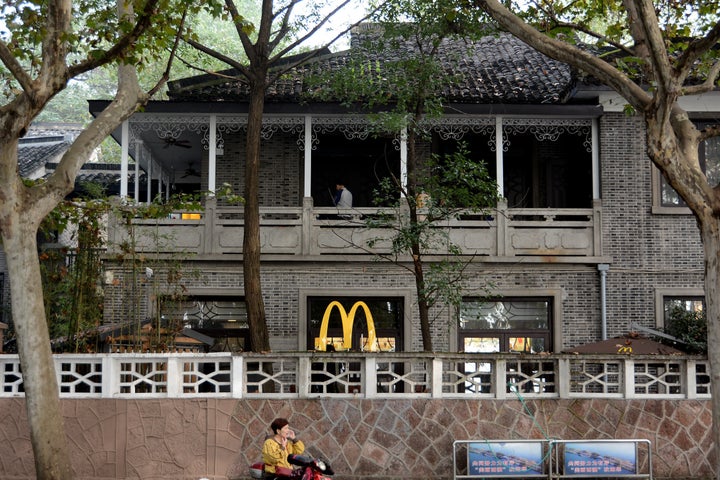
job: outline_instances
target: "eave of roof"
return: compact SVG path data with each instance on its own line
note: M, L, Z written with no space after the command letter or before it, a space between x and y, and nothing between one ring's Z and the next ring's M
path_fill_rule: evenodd
M544 104L505 104L501 103L493 104L445 103L445 109L447 114L500 115L547 116L557 115L585 117L599 117L602 113L602 107L591 101L584 103ZM210 102L150 101L141 113L135 115L156 114L242 115L248 113L248 104L241 102ZM346 115L369 113L365 110L348 108L337 103L324 103L300 104L299 103L275 103L265 104L264 113L268 115ZM110 102L109 100L90 100L90 113L96 115L104 109Z

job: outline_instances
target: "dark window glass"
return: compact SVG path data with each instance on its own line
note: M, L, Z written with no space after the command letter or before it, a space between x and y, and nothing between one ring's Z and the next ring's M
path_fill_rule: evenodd
M213 339L213 345L207 347L211 351L228 351L232 352L249 350L249 331L246 307L244 299L235 297L185 297L181 299L160 299L160 306L161 318L166 322L175 326L180 329L187 328Z
M512 352L535 353L551 350L552 300L548 298L502 298L494 300L465 299L460 309L459 324L460 348L466 352Z
M538 140L536 135L529 133L514 133L509 135L507 151L504 155L504 195L510 208L589 208L592 204L592 154L587 148L585 136L557 130L556 135L547 135L547 139Z
M663 301L664 315L665 325L668 326L671 320L670 315L673 310L679 308L689 312L700 312L705 310L705 304L704 297L700 296L664 296Z

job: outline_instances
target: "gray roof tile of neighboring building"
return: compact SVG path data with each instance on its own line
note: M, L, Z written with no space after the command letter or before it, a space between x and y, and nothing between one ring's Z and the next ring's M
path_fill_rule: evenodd
M49 137L34 137L21 139L18 145L18 164L21 177L27 178L44 168L48 161L57 160L69 147L71 143L63 136L51 136Z
M56 168L62 156L70 146L77 132L60 132L56 129L36 129L29 132L27 136L20 139L18 146L18 164L21 177L26 178L41 178L49 176ZM76 186L85 183L94 183L111 189L119 184L121 176L121 164L88 162L83 165L76 178ZM134 172L130 171L128 175L129 182L134 182ZM144 182L145 172L140 170L140 177Z
M446 103L509 104L549 104L566 102L573 90L575 81L570 67L540 53L508 34L500 33L472 41L444 39L438 56L446 72L455 76L457 81L447 86L441 94ZM293 70L267 89L267 102L299 102L308 88L306 78L315 71L337 71L349 62L351 55L364 55L381 64L398 58L398 50L372 50L360 48L361 41L354 41L352 49L336 53L327 52L316 56L305 66ZM209 74L178 80L169 84L169 99L175 101L226 102L247 102L249 89L246 83L239 79L227 79ZM229 70L222 73L232 76L238 72ZM367 35L373 31L369 28L360 33ZM409 42L404 45L407 52L411 47Z

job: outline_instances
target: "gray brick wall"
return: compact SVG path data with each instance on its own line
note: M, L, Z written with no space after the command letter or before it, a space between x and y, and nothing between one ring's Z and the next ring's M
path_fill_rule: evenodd
M260 169L260 204L264 206L302 206L302 166L303 152L297 144L297 134L277 132L270 138L261 143L262 159ZM236 194L244 195L245 173L244 169L246 152L245 145L245 132L236 133L226 135L223 155L217 158L217 182L218 189L224 183L229 183ZM204 171L207 171L207 154L203 165ZM204 179L203 189L207 190L207 183Z
M702 288L703 276L703 253L697 226L693 215L653 214L652 175L657 174L646 154L643 121L639 116L627 116L620 113L611 113L603 116L600 123L603 215L603 250L612 260L608 274L608 331L623 333L633 321L647 327L655 327L654 293L656 288Z

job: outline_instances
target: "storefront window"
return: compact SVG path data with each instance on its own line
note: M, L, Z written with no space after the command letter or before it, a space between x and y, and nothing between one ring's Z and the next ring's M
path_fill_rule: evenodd
M402 351L402 327L404 315L404 298L400 297L308 297L309 326L307 348L317 350L326 350L328 345L332 345L335 351Z
M249 350L249 330L246 307L243 298L186 297L179 300L161 299L160 310L163 319L176 325L180 328L188 328L212 338L214 342L209 351L223 351L236 352Z
M505 298L490 301L486 300L470 299L464 300L460 310L459 326L460 344L465 352L482 352L486 353L501 352L536 353L550 351L552 303L550 298Z

